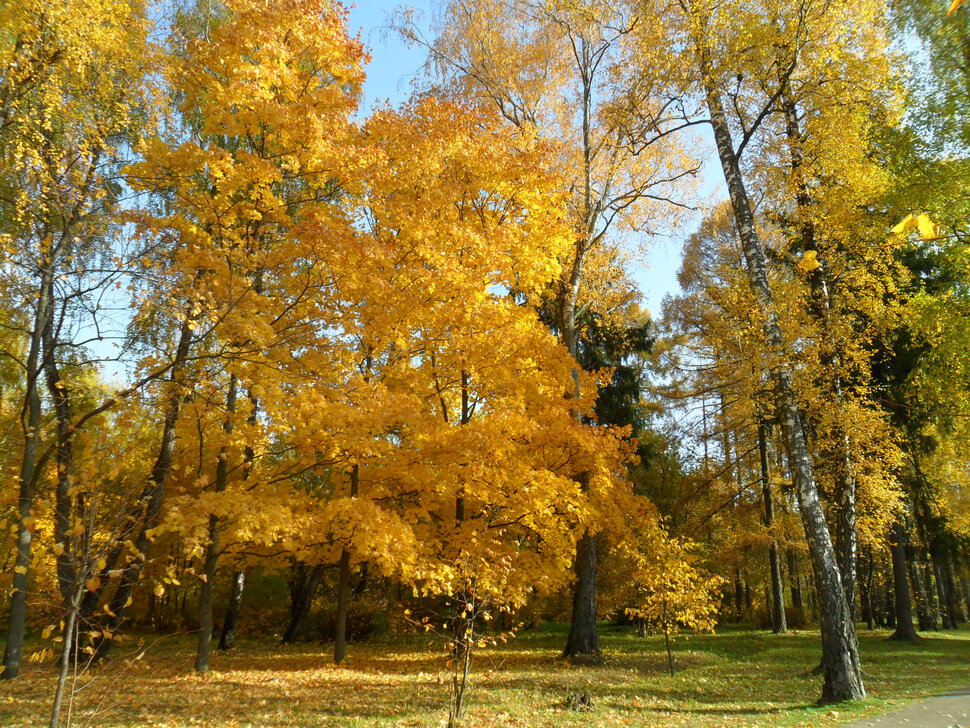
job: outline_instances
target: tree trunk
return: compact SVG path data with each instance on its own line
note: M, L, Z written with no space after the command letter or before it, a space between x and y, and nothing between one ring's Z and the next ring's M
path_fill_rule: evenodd
M742 621L744 606L744 586L740 568L736 568L734 578L734 594L735 616L735 621L739 623Z
M794 549L789 548L786 552L786 556L788 567L792 604L793 608L804 614L804 606L802 596L800 574L797 555Z
M130 559L123 569L121 579L109 606L109 613L113 615L109 621L110 633L116 632L123 623L135 585L148 559L151 548L150 533L158 524L166 486L174 460L176 440L176 428L184 395L180 380L193 338L191 321L187 317L180 327L179 339L168 385L170 389L166 404L159 452L139 501L143 506L141 524ZM110 578L107 572L112 569L120 556L120 552L117 546L112 552L112 558L100 574L101 584L106 584ZM96 649L99 658L107 654L111 643L109 639L100 639ZM120 546L123 551L124 542Z
M72 486L73 454L73 428L69 393L62 379L56 359L56 344L59 332L55 332L53 311L51 305L51 315L47 315L43 335L43 368L48 391L54 409L57 426L55 452L55 460L57 471L55 486L54 542L61 545L63 550L57 557L57 572L58 582L65 610L70 610L77 581L76 571L74 541L71 537L73 503ZM49 281L48 300L54 302L53 281Z
M856 483L848 434L840 424L836 434L840 441L839 450L838 492L836 515L836 546L840 573L850 618L854 620L856 567L858 544L857 530ZM801 132L796 104L787 93L782 93L782 104L786 121L786 134L790 143L792 175L795 181L799 236L803 253L810 251L819 252L811 209L815 202L803 175L803 161L802 151L805 140ZM842 411L843 401L841 377L839 373L840 358L831 334L830 311L830 299L823 268L820 264L809 276L812 303L811 310L821 329L825 348L822 354L822 365L832 378L828 387L836 406Z
M219 650L232 649L236 643L237 631L246 577L246 571L237 569L233 574L231 590L218 646ZM247 481L252 474L255 458L255 450L251 443L247 443L244 450L242 481ZM250 388L248 395L251 405L250 413L247 422L250 427L254 427L258 421L259 401ZM258 293L262 290L262 272L258 274L255 288Z
M595 583L597 550L596 537L586 534L580 540L577 546L577 554L575 562L576 585L574 589L571 627L564 652L564 657L598 655L599 651L596 624L596 604Z
M340 664L345 657L346 647L347 621L350 598L350 553L345 546L342 551L339 565L338 588L338 595L335 631L334 664ZM359 482L359 465L355 464L352 468L350 475L350 498L356 498L358 494Z
M314 566L308 576L305 573L305 565L301 564L296 568L301 569L303 573L294 584L291 593L292 598L290 619L281 641L282 643L287 644L295 642L301 633L311 610L312 602L321 581L325 568L322 563Z
M765 423L759 423L758 430L758 440L763 498L764 504L764 523L770 534L771 540L769 548L769 563L771 579L770 604L773 633L782 634L787 632L787 624L784 601L784 592L780 559L780 550L777 538L773 530L774 522L774 507L771 490L767 446L767 429Z
M74 662L75 642L77 631L77 619L79 610L81 585L75 582L68 596L68 609L62 636L63 640L59 665L58 677L56 685L49 728L58 728L64 695L66 691L69 669Z
M956 579L952 556L948 550L942 554L944 574L948 592L951 596L952 601L951 606L955 622L960 623L966 623L967 617L964 608L963 600L960 593L960 586L958 580Z
M3 669L0 679L13 679L18 676L25 635L29 569L31 560L32 535L34 530L32 515L36 461L41 437L41 401L39 388L41 345L47 318L50 314L49 288L52 274L46 265L42 271L39 293L26 363L26 380L24 398L21 414L21 424L24 441L20 466L17 514L17 537Z
M896 628L890 639L904 641L916 641L918 637L913 625L912 607L907 576L905 545L906 536L903 524L898 521L893 526L891 542L891 550L893 573L894 609Z
M921 556L922 562L923 579L927 598L927 602L934 625L938 624L941 617L940 605L938 599L938 594L935 583L933 565L927 550L922 550Z
M195 667L198 672L208 672L214 626L213 613L213 593L220 547L220 519L214 514L209 514L208 539L204 560L202 582L200 586L199 611L200 628ZM234 372L230 377L226 399L226 418L223 425L223 430L227 438L232 434L234 427L234 416L238 379ZM229 454L228 444L224 444L219 451L215 477L214 488L216 493L224 492L228 482Z
M918 552L911 546L907 546L906 551L908 557L907 562L910 579L916 603L919 631L935 631L937 627L928 596L920 571L920 565L918 561Z
M769 282L764 248L758 232L719 92L704 40L698 37L696 47L712 127L734 214L738 234L742 244L748 277L759 309L765 315L764 330L766 343L774 362L772 376L775 386L775 404L793 474L803 525L813 564L820 603L823 685L821 702L831 702L865 698L856 632L847 604L837 557L815 483L812 458L809 452L787 360L789 354L778 322L774 298Z
M235 647L237 639L237 631L243 596L246 576L246 572L242 570L236 570L233 576L232 587L225 618L223 622L218 649L227 650Z
M942 627L945 630L954 630L957 626L954 616L955 604L945 578L944 556L939 542L935 542L931 551L931 560L940 611Z

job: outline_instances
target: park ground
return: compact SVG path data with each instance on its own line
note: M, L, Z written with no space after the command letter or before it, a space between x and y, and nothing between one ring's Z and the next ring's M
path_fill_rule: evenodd
M869 699L861 703L819 707L813 704L820 692L820 677L811 674L819 655L819 633L806 630L784 635L728 629L715 635L680 635L674 644L676 675L669 676L662 636L639 638L631 628L605 628L602 633L603 661L598 665L574 665L558 658L566 634L560 624L539 631L521 632L511 642L476 651L465 726L471 728L582 726L586 728L690 726L694 728L724 727L839 726L897 708L918 699L970 686L970 631L929 633L915 646L889 642L885 631L860 632ZM192 635L134 638L118 646L110 663L78 678L70 725L92 725L101 728L157 727L258 728L431 727L441 725L447 710L449 674L444 646L421 635L371 640L351 646L345 665L333 667L329 644L280 645L273 639L243 640L237 649L215 656L210 674L192 673L194 642ZM20 680L0 684L0 726L46 725L56 675L53 664L27 664ZM592 712L574 712L563 707L568 694L588 692L593 702Z

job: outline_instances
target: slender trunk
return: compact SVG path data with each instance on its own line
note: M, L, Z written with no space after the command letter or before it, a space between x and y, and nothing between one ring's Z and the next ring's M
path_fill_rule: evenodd
M802 597L800 574L797 555L794 549L788 548L786 554L790 583L791 596L792 600L792 608L800 612L804 613L804 607Z
M210 514L208 526L208 540L204 560L202 582L200 586L199 609L199 618L200 628L195 667L198 672L208 672L214 626L213 613L213 593L219 554L220 519L214 514ZM238 379L234 372L230 377L226 399L226 417L222 427L227 439L233 433L235 407ZM215 493L224 493L228 481L229 455L228 445L224 444L219 451L214 486Z
M295 642L301 633L311 610L312 603L325 569L325 565L319 564L314 566L308 576L301 579L299 583L295 585L292 594L291 615L290 620L282 638L281 642L286 644Z
M24 641L32 539L34 529L32 514L36 460L41 437L41 401L39 389L40 363L42 337L50 311L49 287L52 275L48 267L43 267L26 364L26 384L21 416L21 425L24 438L19 478L17 537L3 669L0 679L13 679L18 676Z
M920 565L918 561L918 552L910 545L906 549L908 570L916 603L919 631L935 631L937 627L928 596L920 571Z
M838 560L815 483L812 458L809 452L787 359L789 355L775 310L775 301L770 287L764 248L757 230L732 138L705 44L698 38L697 49L713 133L735 216L737 231L742 243L748 276L758 307L765 315L764 328L766 343L774 361L772 375L775 386L775 403L793 474L803 525L813 564L821 607L822 664L823 676L822 702L862 699L865 695L855 627L846 600Z
M859 583L860 591L860 599L864 612L863 616L866 621L867 627L870 631L874 629L877 621L873 597L873 592L875 568L874 556L870 547L865 548L865 569L863 577Z
M56 469L54 523L54 541L63 548L57 558L57 574L59 587L65 609L69 609L76 582L74 545L70 533L73 501L72 489L73 451L73 430L69 393L62 379L56 359L57 336L54 325L54 318L52 314L47 316L42 336L43 342L43 370L57 425L55 452ZM53 281L49 281L48 300L53 303Z
M898 521L894 524L891 536L891 552L893 572L894 609L896 628L890 639L904 641L916 641L918 636L914 628L913 621L912 607L907 576L905 545L906 536L903 524Z
M600 211L594 199L592 122L595 114L592 84L595 66L589 43L580 36L577 56L582 84L581 110L583 163L583 204L582 213L583 235L575 242L574 259L560 296L561 304L561 340L575 362L579 361L579 329L577 319L577 308L586 255L592 244L596 223L600 216ZM570 629L563 656L599 655L596 613L597 546L595 537L586 531L577 542L574 563L575 581ZM579 366L573 368L574 388L572 395L577 401L582 397ZM577 478L584 493L589 493L589 473L580 473ZM578 402L572 413L575 421L582 422Z
M758 439L763 498L764 504L764 523L770 534L771 540L769 548L769 562L771 577L770 605L772 620L772 631L777 634L787 633L787 624L784 601L784 592L781 568L780 551L777 537L773 531L774 521L774 507L771 490L769 466L767 448L767 429L765 423L759 423L758 432Z
M735 569L734 582L735 621L740 623L742 619L744 604L744 587L740 568Z
M954 621L960 623L965 623L967 619L959 589L959 584L955 576L955 571L952 557L948 549L942 554L944 574L947 586L948 593L951 598L951 607Z
M938 623L941 616L940 609L940 605L937 597L938 593L936 588L932 562L927 552L924 549L921 554L923 570L923 577L929 610L934 624Z
M836 546L840 572L850 617L854 618L856 568L858 545L857 531L856 484L851 455L851 448L847 432L840 424L835 435L839 438L839 454L838 491L836 515ZM796 204L798 223L798 235L803 253L810 251L819 253L816 232L811 209L815 202L804 177L803 149L805 140L801 132L796 104L787 93L782 95L782 104L786 121L786 131L791 151L791 168L796 190ZM811 310L821 329L825 349L822 354L822 362L831 379L828 387L837 408L843 409L843 396L841 378L839 372L840 358L831 334L830 298L823 268L820 264L809 276L812 303Z
M67 684L70 667L74 662L73 657L77 620L80 603L80 585L75 582L72 586L72 592L69 598L69 607L66 617L63 633L63 640L57 681L49 726L49 728L58 728L62 706Z
M954 603L945 578L942 549L938 541L934 543L930 554L941 618L942 628L946 630L956 629L956 623L954 617Z
M479 607L475 591L475 580L468 581L469 587L461 599L457 599L456 610L460 610L455 623L455 646L452 679L450 687L450 701L447 728L457 728L461 723L464 716L464 700L470 673L471 655L475 640L475 621Z
M218 646L218 650L226 650L234 648L236 644L238 623L246 577L246 572L242 570L236 570L233 575L232 588Z
M246 578L246 571L238 569L233 573L232 586L220 637L218 650L232 649L236 645L237 630ZM244 447L243 470L242 481L247 481L252 473L255 460L255 450L250 442ZM253 429L258 424L259 401L250 388L248 395L251 405L250 413L246 423ZM257 291L261 291L261 273L256 286Z
M668 664L668 668L671 676L675 675L674 665L669 630L664 631L665 642Z
M338 596L335 633L334 664L340 664L345 657L346 647L347 621L350 598L350 552L345 546L342 551L339 565ZM350 472L350 498L356 498L358 494L359 482L359 465L355 464Z
M109 606L109 621L110 633L116 632L123 623L135 585L149 557L151 546L150 534L158 524L166 486L175 456L176 428L184 395L180 381L193 339L192 323L187 317L180 327L179 339L168 385L170 389L166 403L159 451L140 501L143 506L141 525L129 560L122 570L122 576ZM111 643L109 639L101 639L96 649L98 657L102 657L109 651ZM114 566L110 562L99 576L103 584L110 579L106 570Z

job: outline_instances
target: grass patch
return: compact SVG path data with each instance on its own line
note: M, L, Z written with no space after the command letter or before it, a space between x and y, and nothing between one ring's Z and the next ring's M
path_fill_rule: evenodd
M603 662L595 666L573 665L559 658L566 631L558 627L521 634L506 646L476 651L466 725L471 728L582 726L588 728L667 726L715 727L836 726L891 709L915 699L970 686L970 631L928 634L915 646L887 641L888 631L859 633L870 698L859 704L819 707L813 704L820 692L820 678L810 673L819 660L819 634L808 630L782 636L730 629L716 635L682 636L674 643L677 676L668 675L662 637L639 638L630 630L605 629L602 633ZM280 646L270 641L243 641L238 650L213 656L213 672L205 676L192 673L195 638L184 635L161 639L146 636L146 657L128 666L123 656L136 646L132 640L119 647L111 663L80 678L73 708L73 724L115 728L139 726L201 726L205 728L266 728L423 727L440 725L446 710L447 688L443 650L420 635L352 645L345 666L332 667L330 645ZM55 678L55 666L27 664L17 682L0 683L0 726L35 726L46 722ZM588 690L595 706L591 713L576 713L560 708L568 693Z

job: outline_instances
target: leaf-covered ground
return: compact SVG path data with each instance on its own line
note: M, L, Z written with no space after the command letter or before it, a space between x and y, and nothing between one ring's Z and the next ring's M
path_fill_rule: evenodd
M682 637L675 643L676 677L668 676L661 637L642 639L625 629L603 630L604 661L598 666L572 665L558 658L565 633L557 626L541 632L523 633L506 645L477 652L466 725L475 728L577 726L592 727L835 726L890 709L914 699L970 685L970 631L932 634L913 647L887 641L885 631L860 633L870 700L854 706L816 707L820 679L810 673L818 660L818 634L806 631L777 637L763 632L728 631L717 635ZM346 666L332 667L329 645L280 646L270 641L247 641L232 653L216 655L212 673L202 676L191 672L194 642L191 636L144 638L144 658L133 662L126 659L137 646L133 640L117 650L111 664L79 678L71 724L116 728L135 726L182 726L275 728L369 726L436 726L442 723L447 701L445 655L440 647L417 637L352 644ZM0 684L0 726L34 726L47 722L55 675L54 665L30 665L17 682ZM561 706L568 693L588 690L595 706L589 714L567 711Z

